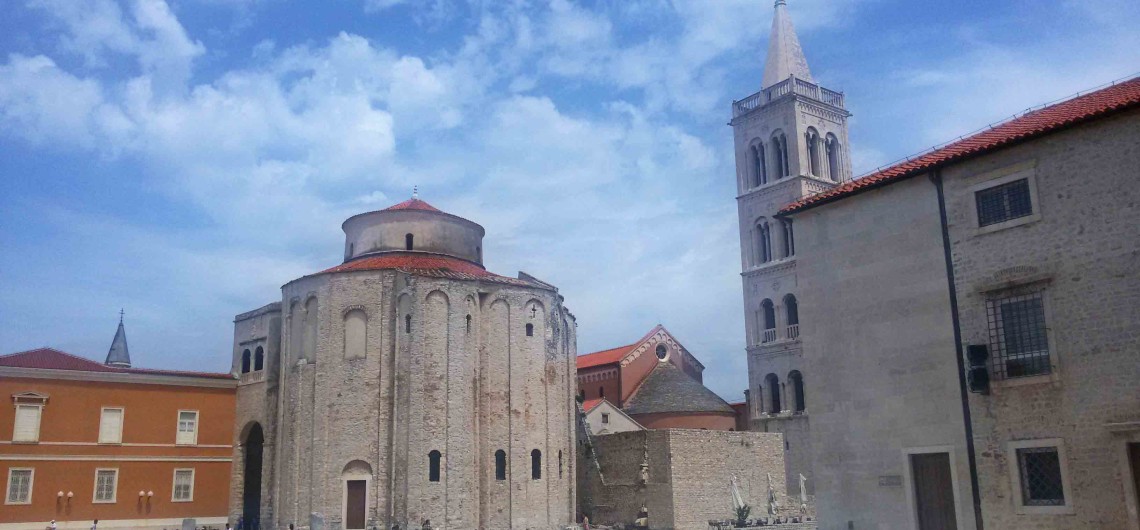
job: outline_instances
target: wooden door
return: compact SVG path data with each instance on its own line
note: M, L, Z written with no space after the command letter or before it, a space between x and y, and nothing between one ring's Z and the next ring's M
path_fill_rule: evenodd
M951 476L949 453L927 453L925 454L913 454L910 458L918 525L918 530L953 530L957 528L954 504L954 494Z
M366 480L349 480L347 484L345 526L346 530L362 530L365 528L366 510Z

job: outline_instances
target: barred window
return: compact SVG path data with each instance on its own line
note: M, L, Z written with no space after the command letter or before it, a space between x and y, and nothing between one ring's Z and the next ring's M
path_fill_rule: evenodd
M1022 217L1028 216L1033 213L1028 179L1021 179L975 192L978 217L978 226L982 227L1003 222Z
M1065 505L1064 489L1059 454L1056 447L1029 447L1016 449L1020 477L1022 502L1023 506L1061 506Z
M1038 291L987 300L987 314L989 329L991 354L991 367L995 379L1002 379L1049 374L1051 370L1047 333L1042 296L1042 292Z

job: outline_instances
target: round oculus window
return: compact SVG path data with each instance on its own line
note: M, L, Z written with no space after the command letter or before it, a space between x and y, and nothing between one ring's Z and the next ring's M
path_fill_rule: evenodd
M656 348L656 355L660 361L665 361L668 356L668 352L666 346L660 343Z

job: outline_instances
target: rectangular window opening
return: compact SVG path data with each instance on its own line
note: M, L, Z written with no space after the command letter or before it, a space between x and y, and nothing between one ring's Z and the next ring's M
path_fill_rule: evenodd
M34 470L27 468L10 468L8 476L8 485L6 499L6 504L30 504Z
M1028 179L1021 179L974 192L975 196L978 218L978 226L983 227L1031 215L1033 214L1033 210Z
M116 501L117 485L117 469L97 469L95 475L95 482L93 498L93 503L113 503Z
M98 442L102 443L117 444L122 442L122 436L124 409L120 408L103 408L101 414L99 437Z
M1051 365L1042 291L1019 293L1004 297L987 300L987 313L992 370L995 380L1051 374Z
M193 500L194 477L194 469L175 469L172 494L172 502L189 502Z
M1024 506L1065 506L1065 498L1060 459L1057 447L1031 447L1017 449L1018 471L1020 475L1022 502Z
M42 412L42 405L36 405L18 404L16 406L14 428L12 442L38 442Z
M180 445L193 445L197 443L197 435L198 415L198 411L179 411L176 443Z

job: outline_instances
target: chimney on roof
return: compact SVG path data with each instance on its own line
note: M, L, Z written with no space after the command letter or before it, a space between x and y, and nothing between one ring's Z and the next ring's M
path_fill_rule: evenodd
M120 314L120 321L115 335L113 341L106 358L105 365L119 367L124 367L129 368L131 365L123 321L123 312L121 309Z

